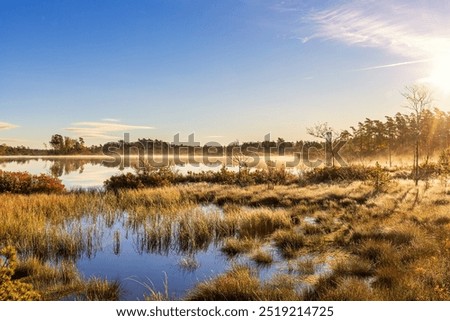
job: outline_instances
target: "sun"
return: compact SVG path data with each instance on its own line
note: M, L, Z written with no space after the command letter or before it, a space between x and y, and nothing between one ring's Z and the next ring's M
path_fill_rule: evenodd
M430 75L426 79L430 84L440 90L446 95L450 95L450 52L446 52L448 53L437 55L432 61L432 67Z

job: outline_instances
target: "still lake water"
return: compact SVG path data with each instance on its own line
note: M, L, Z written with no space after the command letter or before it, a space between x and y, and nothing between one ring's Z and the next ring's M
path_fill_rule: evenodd
M164 292L164 283L166 279L170 298L180 299L199 282L212 278L228 269L232 263L239 263L252 264L249 258L243 255L232 259L227 258L220 250L222 244L213 242L205 249L199 250L193 253L185 253L176 248L173 244L164 251L143 250L141 238L142 234L138 229L132 229L126 224L127 218L127 213L123 213L116 216L112 222L106 222L104 217L98 216L94 223L90 217L85 218L81 223L85 231L95 225L98 234L95 240L92 253L84 253L77 262L77 266L81 274L86 277L98 277L119 281L124 291L121 296L121 300L142 300L145 294L150 294L149 287L157 291ZM50 158L16 158L6 159L2 158L0 162L0 169L4 171L26 171L32 174L46 173L59 178L67 188L101 188L105 180L114 175L126 172L133 172L132 168L121 168L109 166L100 159L92 159L76 158L72 159ZM258 268L260 278L265 279L280 271L287 270L286 262L279 257L274 249L268 248L276 261L268 268ZM174 166L180 173L197 172L204 170L219 170L220 166L212 167L202 164L198 166ZM211 204L206 204L194 210L202 212L206 215L223 212L221 208ZM181 264L185 260L194 262L195 268L187 269Z
M31 174L40 174L42 173L51 175L60 179L67 189L76 188L99 188L103 186L104 181L114 175L118 175L122 173L134 172L134 168L131 166L123 168L112 164L110 160L100 158L60 157L44 157L40 158L24 157L2 157L0 160L0 170L7 171L25 171ZM198 172L211 170L216 171L220 170L220 165L213 166L200 163L193 165L187 164L179 165L174 165L173 169L181 174L185 174L189 172ZM238 170L234 165L227 168L232 171ZM137 160L135 159L130 161L131 165L137 164Z

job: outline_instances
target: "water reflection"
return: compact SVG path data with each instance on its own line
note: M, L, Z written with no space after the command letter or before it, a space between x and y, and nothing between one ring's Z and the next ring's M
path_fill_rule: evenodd
M83 173L85 165L100 165L105 167L114 168L114 166L100 158L42 158L38 157L34 158L11 158L0 158L0 165L4 170L8 170L8 168L27 168L36 168L36 165L43 165L42 168L47 169L47 173L52 175L55 177L60 177L64 175L67 175L73 172Z
M31 174L48 174L61 179L63 184L68 188L98 188L103 186L104 181L110 178L111 176L135 171L134 167L139 165L139 158L131 158L126 167L118 166L109 159L98 157L9 157L0 158L0 169L6 171L15 171L28 172ZM185 164L181 161L171 160L172 168L179 173L184 175L190 172L197 173L204 171L218 171L221 167L216 165L212 167L212 163ZM238 170L231 166L229 170Z
M102 187L104 181L110 177L124 172L128 172L134 170L131 168L125 168L113 167L110 163L106 162L101 158L0 158L0 169L7 171L13 171L28 172L32 174L47 174L61 179L64 185L68 188L95 188Z
M46 239L33 239L31 244L20 246L31 250L23 255L33 255L45 260L56 262L68 259L75 261L80 272L87 277L97 277L120 281L125 290L122 300L143 299L143 294L149 293L144 284L150 285L157 291L164 292L164 273L168 275L170 296L180 298L197 283L222 273L233 263L253 264L248 255L236 256L230 260L219 251L224 238L238 236L264 240L279 227L270 222L271 210L266 213L258 209L246 208L236 209L234 219L224 214L223 208L210 204L185 209L178 213L153 213L146 207L141 209L143 213L115 211L104 213L87 213L81 219L66 220L62 226L49 224L45 232ZM130 167L126 168L115 167L99 158L0 158L0 169L7 171L26 171L32 174L46 173L60 178L67 188L80 187L86 188L102 186L104 181L114 175L134 170ZM274 263L270 266L258 269L262 279L271 277L286 265L284 259L277 255L275 249L270 246L269 251L274 253ZM215 169L203 164L196 166L189 165L175 166L175 170L181 173L206 171ZM249 220L242 219L239 229L232 220L240 220L239 210L246 210Z
M127 300L143 299L143 295L150 293L146 287L150 286L158 291L164 291L164 273L169 281L169 288L171 296L179 299L198 282L212 277L225 271L228 266L227 260L219 251L220 244L213 231L209 237L195 229L199 227L193 222L197 219L218 216L222 209L217 207L216 213L211 204L204 213L202 207L197 207L175 215L150 215L142 219L129 212L115 213L85 217L76 222L72 222L66 226L72 234L75 230L73 226L81 226L83 245L77 259L77 267L82 274L87 277L96 276L120 281L125 290L122 299ZM186 218L190 216L194 217L193 221Z
M282 258L275 254L276 250L272 247L276 261L270 266L260 267L253 263L249 255L238 255L230 259L220 251L225 237L234 236L236 231L226 228L226 215L221 207L211 204L197 206L174 213L149 213L143 217L131 212L117 212L88 215L78 219L67 220L63 227L66 233L80 243L74 247L77 251L72 254L79 270L85 277L98 277L119 280L125 290L122 300L142 299L149 292L146 286L150 286L158 291L164 291L164 274L168 277L170 294L174 298L181 298L199 282L212 278L228 269L233 264L248 264L257 268L262 278L270 278L287 264ZM55 261L63 259L60 252L55 252L52 257L45 258Z

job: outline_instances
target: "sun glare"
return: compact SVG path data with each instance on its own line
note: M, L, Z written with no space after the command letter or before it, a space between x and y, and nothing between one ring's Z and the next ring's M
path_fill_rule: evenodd
M434 86L438 89L442 91L446 95L450 95L450 52L448 53L437 56L433 59L432 68L430 76L426 79L430 84Z

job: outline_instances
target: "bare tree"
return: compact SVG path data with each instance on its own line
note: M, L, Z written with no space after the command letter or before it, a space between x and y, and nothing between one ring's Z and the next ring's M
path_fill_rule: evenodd
M319 123L311 127L307 127L307 133L312 136L325 140L325 150L326 162L327 166L335 166L334 162L335 158L333 147L333 143L340 135L340 133L336 131L326 122L324 123Z
M233 151L233 153L232 160L233 164L238 166L238 173L239 177L241 176L241 172L243 169L247 169L249 165L248 166L249 161L251 158L247 156L239 149L237 152Z
M421 136L422 122L421 124L423 112L430 107L433 101L432 95L430 89L422 85L413 85L411 86L406 86L402 96L406 98L407 102L406 108L410 109L413 113L415 118L414 129L414 150L413 173L416 187L418 185L419 175L419 143Z

